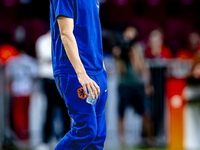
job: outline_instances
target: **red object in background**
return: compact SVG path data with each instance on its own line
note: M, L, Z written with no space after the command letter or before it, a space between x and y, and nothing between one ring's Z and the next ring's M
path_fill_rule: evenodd
M200 43L198 46L198 50L200 51Z
M184 118L183 114L186 102L184 98L184 94L183 93L186 86L187 85L185 79L168 78L166 82L166 90L167 104L167 108L168 114L167 112L168 118L167 122L168 126L168 132L167 130L169 142L168 148L171 149L183 149L184 147L183 141L184 137Z
M183 49L179 50L179 51L176 56L176 58L180 58L186 60L195 60L199 59L200 46L199 44L198 50L194 53L193 53L186 49Z
M168 47L164 46L162 46L161 53L160 54L156 56L152 54L151 48L147 48L145 52L146 59L147 58L152 58L150 59L157 58L172 58L172 54L170 49Z
M194 59L194 54L189 51L190 50L185 49L182 49L177 53L176 57L179 58L188 60L189 59Z
M28 117L29 111L28 113L29 107L29 98L28 96L26 97L14 97L13 100L13 112L14 128L15 132L21 141L22 140L28 140L29 136L28 124L29 124L28 118L30 117Z
M19 53L15 47L11 45L4 45L0 47L0 62L4 65L5 65L9 58L14 57L12 56L17 56Z

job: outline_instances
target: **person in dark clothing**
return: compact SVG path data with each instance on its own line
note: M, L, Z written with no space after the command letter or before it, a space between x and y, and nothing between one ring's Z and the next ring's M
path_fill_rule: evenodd
M145 83L143 79L144 75L149 78L149 73L147 73L147 69L145 69L145 63L144 59L141 45L137 40L137 36L138 32L136 28L132 26L129 26L124 30L122 38L119 45L114 47L112 53L115 58L116 58L116 62L119 73L118 85L119 101L118 107L119 117L119 121L118 123L119 127L120 143L122 147L122 149L125 145L125 136L124 117L124 113L128 105L134 106L135 109L137 113L143 117L143 132L147 133L147 135L150 135L149 124L150 126L150 119L145 114L146 110L145 105L145 97L146 99L145 90L147 93L147 88L150 88L149 87L148 83Z

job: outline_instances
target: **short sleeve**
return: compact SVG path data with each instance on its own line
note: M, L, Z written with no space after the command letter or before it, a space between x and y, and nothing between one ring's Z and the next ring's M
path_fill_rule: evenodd
M53 6L55 13L55 17L57 18L59 16L65 16L70 18L74 18L74 0L52 0L53 4Z

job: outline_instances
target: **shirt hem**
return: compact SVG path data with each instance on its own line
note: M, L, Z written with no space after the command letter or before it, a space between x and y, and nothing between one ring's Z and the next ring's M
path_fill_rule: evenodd
M53 75L56 76L68 74L76 74L75 70L63 69L62 70L60 69L56 70L55 70ZM86 68L86 73L89 75L97 75L101 74L104 70L103 66L102 69L96 70L87 70Z

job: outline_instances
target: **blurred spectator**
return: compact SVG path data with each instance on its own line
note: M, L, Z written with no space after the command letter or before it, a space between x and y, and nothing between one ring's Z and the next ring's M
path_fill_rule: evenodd
M149 35L148 41L147 48L145 52L146 59L147 58L151 58L149 59L158 58L172 58L172 54L170 49L164 45L164 37L163 33L161 29L156 29L152 31L151 31Z
M132 26L128 26L124 31L119 46L117 46L113 47L112 53L113 55L116 59L117 67L119 71L119 81L118 85L119 101L118 107L119 115L119 120L118 124L119 130L119 138L122 149L125 146L126 142L125 138L124 117L124 112L128 105L133 105L138 114L140 114L143 118L143 135L149 137L151 136L151 119L149 115L147 115L145 106L146 102L145 89L149 83L147 80L151 78L147 77L150 74L146 71L145 66L145 65L141 44L135 41L137 41L138 32L136 28ZM145 74L146 82L144 82L143 78ZM151 94L152 91L149 90L148 94ZM143 73L146 72L147 74ZM146 85L143 84L146 83Z
M198 60L200 56L199 46L200 36L198 32L197 31L193 31L188 33L187 32L186 41L185 39L185 44L184 48L179 49L176 55L176 58L178 59L174 59L168 62L168 75L172 76L173 77L180 78L184 78L191 77L191 71L193 63L198 61Z
M70 129L70 119L68 115L67 108L64 101L61 97L57 89L53 76L52 64L51 55L51 33L49 30L47 33L39 37L36 42L36 54L38 59L39 65L39 75L42 81L44 92L47 98L47 108L46 119L44 123L44 128L43 139L45 143L49 142L55 138L58 140L64 136ZM60 125L55 125L58 123Z
M32 93L34 81L36 78L38 74L38 67L35 59L25 53L27 52L22 48L24 47L19 47L19 55L11 58L9 59L5 69L5 73L7 81L8 81L8 85L10 85L10 92L12 99L13 108L12 113L14 130L18 138L23 141L28 141L29 137L29 108L30 97Z
M198 32L194 31L192 32L190 32L187 37L187 41L186 44L187 42L186 48L182 49L179 50L176 56L177 58L186 59L184 60L193 59L193 60L197 59L198 55L198 51L200 39L200 36Z
M148 39L147 47L145 51L145 55L147 59L148 57L148 62L150 66L151 77L152 85L153 83L154 92L150 97L150 111L152 116L153 122L153 129L152 129L154 137L161 141L163 139L159 138L164 136L164 119L165 99L165 90L166 70L166 66L165 59L167 59L172 58L172 54L170 49L166 46L164 44L164 35L162 29L157 28L150 32Z

